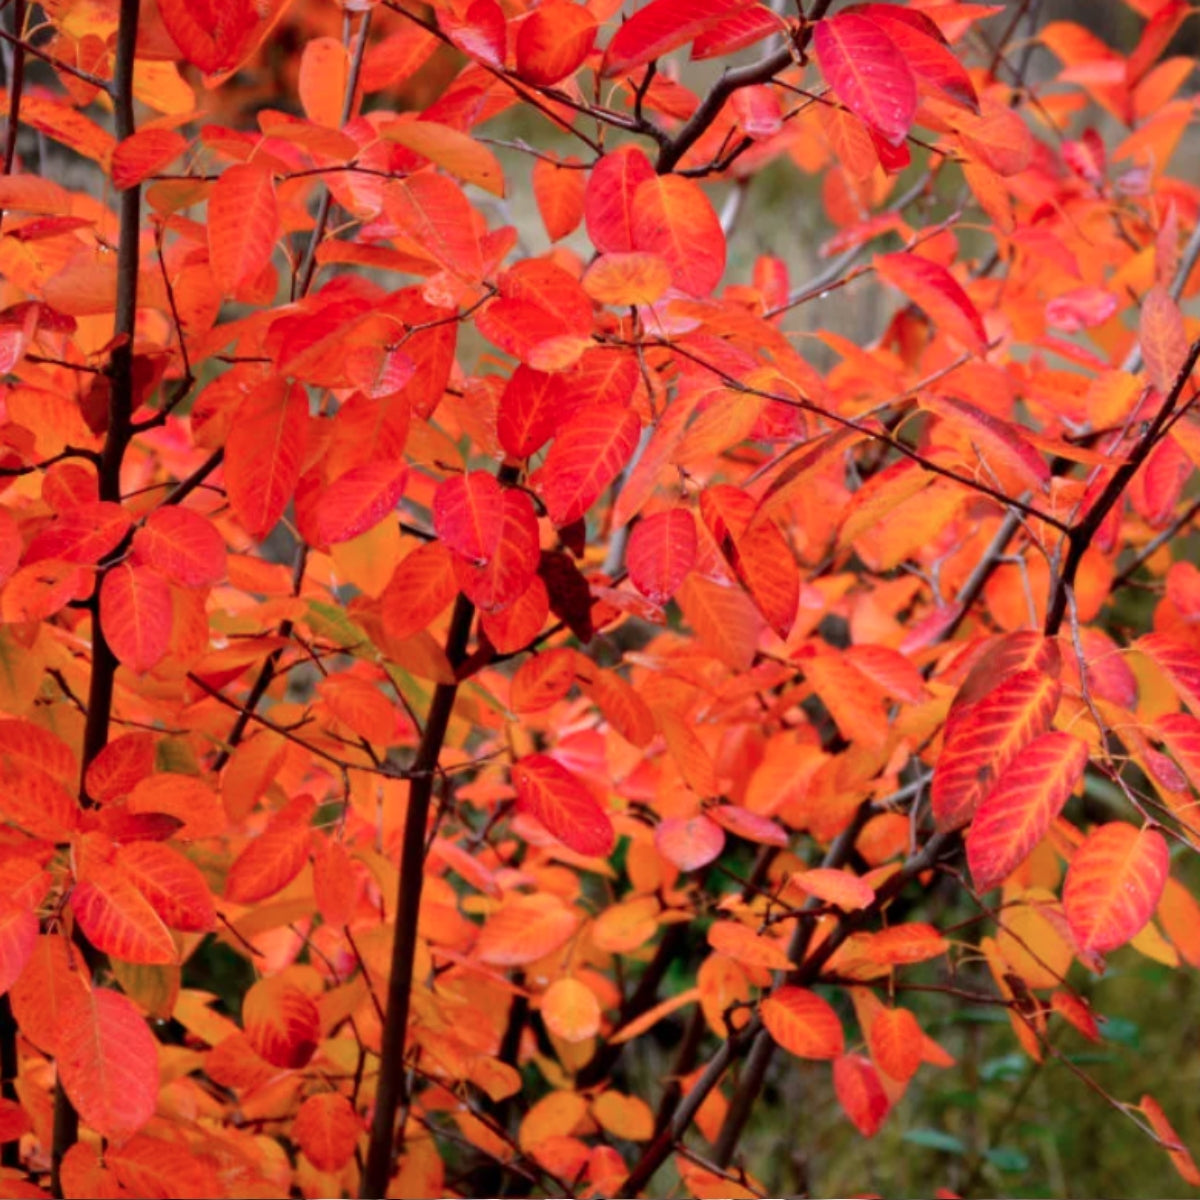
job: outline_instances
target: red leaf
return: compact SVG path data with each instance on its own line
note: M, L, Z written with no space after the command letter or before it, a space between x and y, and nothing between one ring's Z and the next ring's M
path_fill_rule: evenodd
M311 796L303 795L291 801L272 817L265 830L251 840L234 861L226 879L225 896L233 902L248 905L271 896L281 890L299 874L307 861L311 818L316 806Z
M473 471L461 476L454 476L442 482L435 492L433 503L433 526L442 540L455 553L475 566L484 566L492 559L501 536L504 511L504 490L492 474L480 471Z
M585 5L549 0L534 10L521 21L516 41L516 61L518 74L532 83L543 86L557 83L573 73L583 64L594 44L597 26L596 20Z
M138 674L150 671L164 658L169 648L173 615L170 587L153 567L118 563L106 572L100 588L100 621L106 640L119 661Z
M119 545L133 522L129 514L120 504L98 501L82 504L65 511L35 536L26 551L23 561L27 564L49 559L89 565L97 563Z
M113 152L111 163L111 174L114 187L123 190L140 184L146 177L156 173L179 157L187 150L189 143L178 131L158 128L144 128L118 143Z
M556 760L544 754L533 754L518 760L512 767L513 783L517 793L517 810L533 815L563 844L581 854L606 857L614 847L615 835L611 820L592 794L574 774Z
M763 1000L760 1009L763 1023L774 1040L790 1053L802 1058L815 1059L837 1059L844 1051L844 1036L840 1019L827 1001L808 989L792 986L778 988Z
M1179 1137L1159 1104L1150 1094L1142 1096L1140 1103L1141 1109L1155 1134L1165 1147L1172 1163L1181 1179L1191 1187L1200 1187L1200 1171L1191 1153Z
M631 223L633 249L658 255L668 264L674 286L694 296L707 297L721 280L725 268L726 244L724 232L708 197L695 181L676 175L650 177L639 185L634 196Z
M1017 672L950 724L931 784L931 801L936 824L941 831L959 828L970 820L979 802L991 791L995 781L1028 743L1048 729L1062 695L1060 682L1034 669Z
M1031 741L1001 774L992 793L980 802L966 838L967 856L976 890L982 893L999 883L1021 864L1040 842L1082 778L1088 759L1088 745L1069 734L1053 730Z
M103 803L127 794L143 778L151 774L154 768L156 737L148 732L133 732L121 735L107 744L89 765L86 775L86 790L92 800Z
M171 581L185 587L206 587L220 582L226 574L226 549L221 535L207 518L196 512L177 506L167 506L154 510L134 536L133 551L135 560L154 566Z
M1141 829L1117 820L1092 831L1071 859L1063 889L1063 904L1068 923L1082 951L1103 955L1130 940L1149 922L1164 890L1169 864L1169 851L1165 838L1154 829Z
M901 291L926 312L936 329L943 330L968 349L978 354L986 349L987 335L979 312L963 288L944 266L914 253L901 252L875 257L875 268L883 279Z
M273 177L266 167L253 163L228 166L218 179L208 200L208 230L209 264L218 286L225 295L234 295L257 279L269 263L281 228Z
M596 249L602 253L631 251L635 249L633 228L635 195L642 184L655 176L654 168L643 152L635 146L627 146L603 157L590 174L585 192L584 209L588 235Z
M564 416L561 376L537 371L524 364L519 364L508 381L501 397L497 423L497 432L500 443L506 453L518 458L524 458L538 451L552 435Z
M61 1085L83 1121L102 1136L121 1140L148 1122L156 1110L159 1082L157 1043L131 1001L113 990L97 987L67 991L59 1005L56 1059Z
M466 279L478 280L483 272L483 260L475 225L475 212L460 186L444 175L432 172L421 172L406 179L393 180L388 186L384 199L386 212L416 249L431 256L441 265Z
M317 536L327 545L348 541L375 527L394 510L403 492L408 473L408 466L403 460L391 459L382 461L374 461L352 468L333 481L320 495L316 527Z
M903 142L914 119L918 100L915 80L902 52L883 29L867 18L853 13L840 13L817 22L813 34L813 49L822 74L837 98L882 135L893 146Z
M663 55L695 39L744 7L744 0L652 0L624 23L613 37L606 50L600 72L602 77L626 73Z
M659 605L666 604L689 573L696 559L697 539L694 518L688 509L676 507L643 519L635 525L628 542L626 560L631 582L644 595Z
M37 943L39 924L36 915L29 909L7 896L0 896L0 994L6 993L18 979L32 955Z
M458 556L454 556L453 567L456 580L465 595L485 614L499 612L512 604L528 590L539 567L539 536L537 519L530 497L516 488L505 488L502 495L501 521L497 540L486 566L476 566Z
M308 417L308 400L302 387L273 380L246 398L239 407L229 430L224 467L225 479L231 508L247 533L260 540L275 527L292 497L299 479Z
M1180 697L1194 715L1200 716L1200 653L1187 644L1162 634L1153 633L1144 636L1135 643L1135 648L1148 656L1165 674Z
M833 1065L833 1080L835 1093L843 1109L863 1137L873 1137L881 1127L890 1107L887 1095L872 1063L861 1055L851 1054L837 1058Z
M551 447L539 476L539 489L553 523L560 528L581 518L629 460L636 446L640 430L640 420L633 410L611 406L597 406L577 414L562 428Z

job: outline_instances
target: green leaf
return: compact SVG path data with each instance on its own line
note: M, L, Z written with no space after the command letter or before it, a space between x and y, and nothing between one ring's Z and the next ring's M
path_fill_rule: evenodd
M964 1144L959 1138L939 1130L930 1128L917 1128L906 1131L902 1136L902 1140L922 1147L943 1152L962 1155L966 1153L966 1148Z

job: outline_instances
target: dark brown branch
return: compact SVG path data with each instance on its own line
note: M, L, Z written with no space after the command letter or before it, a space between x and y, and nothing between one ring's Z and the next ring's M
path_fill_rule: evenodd
M19 37L11 39L14 47L11 76L9 82L9 102L5 140L3 171L4 176L11 175L15 164L17 139L19 130L20 109L24 86L25 46ZM14 28L18 36L23 32L26 14L26 0L14 0ZM3 220L3 210L0 210L0 225Z
M1075 576L1082 559L1107 515L1121 498L1136 473L1164 433L1176 411L1181 395L1200 356L1200 339L1191 345L1188 354L1158 412L1143 432L1125 460L1113 473L1102 492L1081 520L1067 532L1067 554L1056 583L1045 621L1044 632L1047 637L1057 636L1066 614L1069 594L1074 585Z
M360 1195L366 1199L385 1196L392 1166L397 1111L407 1099L405 1056L408 1018L424 867L426 828L437 766L458 690L458 682L437 685L413 767L416 774L412 781L404 826L387 1001L374 1113ZM464 659L475 607L460 593L454 607L446 647L446 658L454 668Z

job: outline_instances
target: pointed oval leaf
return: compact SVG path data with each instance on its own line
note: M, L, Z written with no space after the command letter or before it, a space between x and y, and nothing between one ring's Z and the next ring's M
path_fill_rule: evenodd
M491 560L501 536L504 506L504 490L493 475L481 470L443 480L434 494L433 507L434 526L439 536L453 552L477 567L485 565Z
M986 350L987 336L980 313L964 289L943 265L915 253L900 252L876 257L874 264L879 275L925 311L936 329L946 332L966 348L978 354Z
M416 548L401 561L380 598L380 610L384 629L388 636L399 641L413 636L422 630L451 603L458 591L452 552L442 542L428 542Z
M179 958L173 938L157 912L125 871L118 866L100 862L88 864L86 875L77 880L71 892L70 903L78 925L90 943L104 953L131 963L153 964L176 963Z
M164 506L151 513L143 527L134 535L133 546L134 559L155 567L171 581L185 587L206 587L218 583L225 577L227 557L224 540L208 518L196 512L177 506Z
M653 0L623 23L606 48L600 74L606 77L628 72L690 42L744 7L743 0Z
M835 1093L844 1111L863 1137L873 1137L881 1128L890 1106L886 1092L871 1061L862 1055L852 1054L838 1057L833 1063L833 1080Z
M157 842L141 841L117 847L115 862L122 872L144 896L165 924L172 929L196 932L212 930L216 923L215 905L205 877L193 863L172 847Z
M788 985L778 988L762 1001L760 1009L763 1022L773 1039L786 1050L798 1057L810 1059L835 1059L844 1053L844 1035L841 1021L830 1004L811 990Z
M935 821L940 830L957 829L969 821L980 801L990 793L996 780L1026 745L1049 728L1063 690L1060 681L1035 669L1017 672L950 724L931 784L931 800Z
M605 405L582 411L573 417L555 439L539 475L540 491L553 523L560 528L582 518L594 502L628 462L637 444L641 422L634 410Z
M572 74L584 63L594 44L597 27L596 20L586 5L550 0L532 11L521 21L516 40L516 61L518 74L533 84L544 86L555 84Z
M352 468L337 478L321 493L316 524L317 535L327 546L348 541L375 527L394 510L403 492L408 472L407 464L402 460L371 461Z
M791 875L789 882L806 893L846 911L862 910L875 901L875 891L865 880L841 869L820 867Z
M110 989L96 987L67 991L60 1005L56 1059L61 1085L83 1121L103 1137L123 1139L147 1123L156 1112L159 1081L157 1043L130 999Z
M631 581L639 591L657 604L663 605L668 602L691 570L695 562L698 544L694 518L688 509L676 507L642 519L634 527L627 545L626 562Z
M544 754L533 754L521 759L512 766L513 783L517 793L517 810L535 816L547 830L571 849L584 855L606 856L614 846L615 834L610 818L592 794L574 774L554 759Z
M341 1170L353 1157L358 1140L363 1131L363 1122L346 1097L336 1092L327 1092L307 1097L292 1122L291 1136L311 1163L322 1172L335 1172Z
M899 145L905 138L916 114L918 98L915 79L901 51L884 30L867 18L853 13L840 13L817 22L813 32L813 49L822 74L837 98L878 132L890 144Z
M6 993L18 979L32 955L37 944L39 925L38 920L33 911L7 896L0 896L0 994Z
M691 296L707 297L721 280L725 270L726 244L724 232L708 197L695 181L678 175L651 177L638 186L633 202L631 227L633 244L631 249L659 256L667 265L674 285Z
M1052 731L1032 740L1001 774L992 793L980 802L966 838L968 861L976 890L982 893L999 884L1020 865L1040 842L1082 778L1088 759L1088 748L1085 742L1064 732Z
M867 1039L871 1055L878 1069L894 1080L905 1082L915 1074L923 1059L923 1034L913 1013L906 1008L884 1008L871 1023Z
M101 626L108 644L119 661L138 674L150 671L166 656L170 644L173 616L173 608L170 587L153 567L122 562L109 569L104 575L99 594Z
M1164 890L1170 860L1166 839L1156 829L1140 829L1117 820L1092 831L1071 859L1062 893L1065 916L1082 951L1103 955L1132 939L1150 920Z
M243 1002L242 1016L246 1037L257 1054L272 1066L288 1069L297 1069L306 1065L313 1056L321 1035L320 1013L313 998L284 973L256 981L246 994Z
M594 991L576 978L562 978L551 984L542 997L540 1010L547 1027L554 1036L572 1044L584 1041L594 1036L600 1029L601 1009Z
M298 875L307 861L310 836L310 822L316 803L309 795L302 795L291 801L272 818L263 832L249 842L232 864L226 880L225 894L228 899L239 904L252 904L281 890Z
M558 648L530 656L514 674L511 685L509 704L515 713L535 712L548 708L565 696L575 682L577 654L571 648Z
M138 185L151 175L163 169L186 151L189 143L178 131L159 128L144 128L116 144L111 161L111 175L114 187L123 190Z
M586 184L586 174L579 159L569 155L560 166L546 158L539 158L533 167L531 181L535 200L549 240L555 242L569 235L578 227L584 216L584 200ZM554 5L543 5L534 11L534 16Z
M254 163L239 163L226 168L215 183L208 204L208 239L210 268L218 286L225 295L234 295L258 277L270 262L281 227L273 177L267 167Z
M398 144L420 155L465 183L472 184L497 197L504 197L505 183L502 167L491 150L468 134L445 124L426 120L399 118L386 123L380 131L384 139Z
M342 122L341 116L350 70L350 55L340 39L329 37L314 37L307 41L301 54L297 87L299 98L305 114L311 122L331 128L338 128Z
M602 253L633 251L636 247L634 240L634 199L640 186L655 175L654 168L644 153L635 146L628 146L604 156L593 169L588 179L584 201L584 211L588 235L596 249Z
M1148 378L1163 395L1169 393L1187 357L1188 351L1188 338L1181 311L1167 289L1160 285L1154 285L1142 301L1139 329L1139 338Z
M225 479L231 508L245 530L254 538L261 539L274 528L295 492L300 476L308 413L308 400L303 388L274 380L246 399L239 407L229 430L224 466Z
M466 596L486 615L498 613L514 603L527 593L536 576L540 564L539 527L532 500L523 490L507 487L503 490L500 523L497 539L488 563L478 567L460 556L454 556L453 569L458 585Z
M129 513L119 504L101 501L76 505L63 513L33 537L22 560L27 564L47 559L56 559L72 563L91 565L97 563L120 544L132 523Z

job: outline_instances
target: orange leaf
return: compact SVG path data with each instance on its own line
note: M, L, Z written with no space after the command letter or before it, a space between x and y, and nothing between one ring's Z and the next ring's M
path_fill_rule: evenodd
M594 44L597 26L596 21L586 5L549 0L527 14L520 24L516 41L517 72L528 81L540 86L552 85L572 74L584 63Z
M612 253L598 256L589 267L582 282L585 291L596 302L613 306L651 305L660 299L671 285L671 272L665 260L656 254L636 251L624 253Z
M199 868L172 847L159 843L142 841L116 847L115 862L122 872L138 889L169 928L185 931L209 931L216 925L214 902L206 880Z
M422 630L449 605L458 591L452 552L440 542L430 542L417 547L401 561L380 598L381 618L386 635L399 641L411 637Z
M1082 777L1088 760L1088 745L1069 734L1053 730L1030 741L1002 773L993 791L980 802L966 838L967 856L976 890L983 893L1002 881L1025 860L1048 831Z
M72 563L91 565L97 563L119 545L133 522L129 513L119 505L111 502L97 501L75 506L59 515L54 521L36 535L30 543L23 560L27 564L47 559L56 559Z
M7 896L0 896L0 994L6 993L18 979L32 955L37 944L39 927L38 919L31 909L21 905Z
M582 982L573 978L563 978L553 982L542 996L540 1010L547 1027L554 1036L569 1043L583 1042L592 1037L599 1031L601 1012L599 1003L594 992Z
M316 524L316 535L327 545L349 541L375 527L393 511L403 492L408 473L407 464L401 460L373 461L351 468L336 479L321 493Z
M297 1069L306 1065L312 1057L321 1035L320 1014L314 999L285 973L258 980L245 994L242 1007L242 1016L246 1037L256 1053L273 1066L288 1069Z
M724 232L708 197L695 181L678 175L650 177L638 186L632 205L632 249L656 255L666 263L674 286L695 297L707 297L721 280L725 270L726 242Z
M558 949L573 935L578 925L578 917L555 896L543 893L518 895L489 917L475 945L475 955L481 962L499 966L520 966L533 962Z
M105 1162L110 1167L125 1190L124 1195L150 1196L165 1195L184 1197L204 1197L214 1195L221 1186L213 1165L203 1157L181 1154L178 1141L138 1134L119 1146L111 1145L105 1147Z
M867 907L875 901L875 891L867 882L846 871L832 868L816 868L791 875L789 882L797 886L807 893L847 911L859 910Z
M272 175L266 167L253 163L228 166L219 177L210 195L208 205L208 238L210 267L217 284L225 295L234 295L256 279L269 263L280 232L280 218Z
M1036 450L1018 434L1012 425L1001 421L976 406L955 398L922 393L919 399L920 407L934 413L965 439L978 459L984 480L995 480L1003 487L1017 493L1027 490L1044 489L1050 478L1049 468Z
M497 197L503 197L506 191L502 166L489 148L458 129L432 121L410 118L405 115L389 121L380 128L381 136L387 141L396 143L416 153L466 183L472 184Z
M1169 852L1165 838L1154 829L1139 829L1117 820L1092 831L1072 857L1063 889L1063 906L1070 928L1082 950L1102 954L1119 947L1135 936L1149 921L1161 897L1167 879Z
M315 37L306 42L300 60L298 82L298 93L305 115L314 123L336 129L342 124L341 116L350 69L349 53L340 40L332 37Z
M310 820L317 804L310 795L302 795L292 800L273 816L264 831L248 843L232 864L226 880L225 895L231 901L242 904L252 904L280 891L298 875L307 861L310 836Z
M914 1015L906 1008L885 1008L875 1016L871 1024L868 1040L871 1055L877 1067L885 1074L898 1081L905 1082L915 1074L921 1063L923 1054L922 1032Z
M535 200L549 239L555 242L567 236L575 230L583 219L586 175L578 158L571 156L564 159L561 166L547 159L539 158L533 167L531 181ZM522 29L539 14L558 7L555 2L539 5L530 16ZM576 10L576 6L570 5L571 10Z
M654 844L659 853L681 871L692 871L706 865L720 856L725 844L725 835L722 829L705 815L699 814L690 818L666 818L655 827Z
M1155 1134L1164 1146L1178 1174L1184 1182L1193 1187L1200 1187L1200 1172L1191 1153L1183 1143L1169 1121L1160 1105L1150 1094L1141 1097L1140 1107Z
M148 964L177 962L179 957L173 938L155 909L127 873L118 866L99 861L90 861L72 889L70 903L78 925L90 943L99 950L128 962Z
M576 678L576 652L568 648L560 648L529 656L512 678L509 705L515 713L524 713L537 711L550 707L568 693Z
M840 1020L831 1006L814 992L800 987L782 986L763 999L760 1009L763 1022L773 1039L786 1050L798 1057L813 1059L835 1059L844 1053L844 1035Z
M554 759L544 754L533 754L521 759L512 766L513 783L517 793L517 811L531 814L565 845L581 854L607 856L613 848L615 835L611 820L592 794L573 773Z
M113 990L97 987L67 992L60 1005L56 1060L60 1083L83 1121L103 1137L123 1139L151 1120L157 1105L159 1082L157 1043L131 1001Z
M757 934L739 922L730 920L718 920L710 926L707 937L708 943L721 954L752 967L761 967L774 970L789 970L793 966L782 944L765 936Z
M351 1160L360 1135L363 1131L363 1122L345 1096L335 1092L327 1092L307 1097L292 1122L291 1136L309 1161L322 1172L337 1172Z

